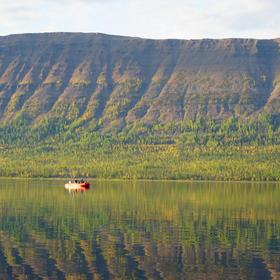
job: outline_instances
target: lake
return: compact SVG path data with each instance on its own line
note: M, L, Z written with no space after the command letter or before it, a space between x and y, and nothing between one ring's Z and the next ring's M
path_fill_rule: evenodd
M272 183L154 182L92 181L92 189L83 193L70 193L64 190L64 180L34 180L2 179L0 185L0 279L196 279L280 279L280 184Z

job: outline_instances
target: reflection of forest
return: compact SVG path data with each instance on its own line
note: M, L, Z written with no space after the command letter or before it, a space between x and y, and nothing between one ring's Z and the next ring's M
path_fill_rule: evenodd
M280 197L280 185L270 184L156 183L97 183L91 191L85 194L71 195L56 187L57 183L50 181L38 181L20 182L18 187L13 188L11 181L2 182L0 193L0 278L7 279L166 279L280 279L280 206L278 202Z

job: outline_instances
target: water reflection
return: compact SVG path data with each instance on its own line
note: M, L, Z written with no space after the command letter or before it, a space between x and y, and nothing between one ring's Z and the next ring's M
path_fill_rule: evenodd
M1 182L0 192L0 278L15 279L194 279L280 279L280 186L276 184L169 183L152 182L125 183L117 182L96 182L91 191L84 194L71 196L64 190L62 181L18 181L17 187L12 179Z

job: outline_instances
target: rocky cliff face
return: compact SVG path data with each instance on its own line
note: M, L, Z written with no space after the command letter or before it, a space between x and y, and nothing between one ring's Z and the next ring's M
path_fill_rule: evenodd
M103 127L122 126L137 121L147 123L163 123L201 116L218 119L233 116L253 116L261 112L280 113L280 40L227 39L221 40L152 40L96 34L54 33L52 34L31 34L0 37L0 122L7 123L18 117L24 115L33 125L45 118L62 118L72 122L83 124L98 121Z

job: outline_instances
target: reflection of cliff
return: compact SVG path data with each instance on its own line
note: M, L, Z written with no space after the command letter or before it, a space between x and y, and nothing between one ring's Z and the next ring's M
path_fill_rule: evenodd
M151 187L144 182L134 186L129 183L97 183L94 189L85 195L70 196L58 188L34 185L22 186L16 192L7 185L0 188L0 273L4 278L21 279L201 279L267 279L279 277L280 259L279 186L251 185L212 185L194 184L188 185L169 183L169 186L155 182Z
M178 244L173 241L167 243L155 242L144 239L134 243L132 239L125 234L101 232L96 235L92 241L83 240L75 242L73 255L63 258L56 253L55 245L66 246L67 240L61 240L57 241L45 239L41 236L31 235L25 243L15 241L2 232L0 258L2 275L13 277L12 279L27 279L23 277L28 275L29 279L107 279L111 278L116 279L241 279L270 279L270 275L276 280L279 275L279 262L280 254L257 254L253 251L221 246L188 245Z

